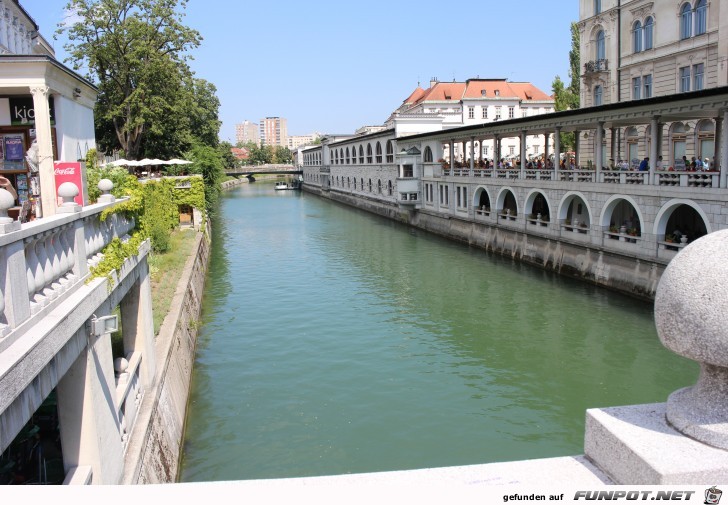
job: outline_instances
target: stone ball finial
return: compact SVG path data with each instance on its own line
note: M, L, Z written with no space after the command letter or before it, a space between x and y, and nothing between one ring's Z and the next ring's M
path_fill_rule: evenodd
M669 264L662 276L656 292L654 311L657 333L663 345L677 354L699 363L701 368L699 379L694 386L678 390L670 395L667 404L667 419L678 430L695 439L713 446L728 449L728 291L725 287L728 282L728 230L722 230L702 237L684 248Z
M78 187L74 183L70 182L64 182L59 186L58 191L58 195L62 197L64 206L71 205L75 205L74 199L80 192Z
M98 184L98 188L102 193L103 194L107 194L113 189L114 185L112 181L108 179L101 179Z
M126 372L128 368L129 364L127 359L123 357L117 357L114 361L114 366L115 372L120 373Z

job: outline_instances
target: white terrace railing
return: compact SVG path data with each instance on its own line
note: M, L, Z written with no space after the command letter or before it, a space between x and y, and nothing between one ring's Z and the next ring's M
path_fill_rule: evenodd
M82 285L88 276L90 266L96 265L102 257L100 252L114 237L125 238L135 227L135 222L117 214L112 215L102 222L99 215L106 209L115 205L113 196L106 194L100 198L102 203L81 207L72 201L78 190L73 184L65 183L71 185L58 189L65 202L54 216L22 224L7 217L7 210L13 203L12 196L0 188L0 352L8 347L13 341L12 334L15 329Z
M462 168L442 168L442 176L506 179L537 180L547 181L556 180L564 182L623 184L650 185L650 172L605 170L598 173L593 170L570 170L534 169L506 168L482 168L476 167L472 169L466 167ZM720 171L690 172L655 171L652 185L663 186L673 186L699 188L719 188Z

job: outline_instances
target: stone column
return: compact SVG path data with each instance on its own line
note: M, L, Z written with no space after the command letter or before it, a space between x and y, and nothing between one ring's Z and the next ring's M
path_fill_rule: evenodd
M617 129L613 127L610 130L610 158L615 165L617 163L616 144L616 133ZM609 167L612 168L614 167Z
M520 138L520 155L521 159L520 170L520 178L525 180L526 155L527 155L526 149L527 145L526 144L527 130L522 130Z
M579 129L574 131L575 139L574 156L575 162L575 166L578 167L580 162L579 155L580 137L580 133Z
M141 383L145 388L152 387L155 371L154 330L151 291L150 274L147 262L143 260L137 268L140 277L120 303L124 348L125 354L132 352L138 352L142 353L140 376Z
M35 118L36 137L38 148L42 217L50 217L56 213L57 201L55 183L55 177L53 161L53 152L50 119L50 111L48 99L49 91L48 85L30 88L33 99Z
M471 171L471 175L474 168L475 158L475 137L473 136L470 141L470 162L469 167Z
M728 187L728 126L728 109L722 109L722 121L716 121L716 129L715 133L716 137L716 145L714 159L714 163L720 171L720 187L724 188Z
M559 178L558 173L559 175L561 152L560 138L561 128L557 127L554 134L555 144L554 153L555 155L554 174L553 180L558 180Z
M90 466L93 471L93 484L120 484L123 466L123 450L118 422L110 335L106 334L99 336L87 335L88 345L57 385L58 401L58 411L65 470L79 466ZM85 333L87 328L83 327L79 331Z
M652 116L650 128L652 137L650 146L649 180L649 185L654 185L656 182L656 177L655 170L658 154L659 132L660 125L658 116Z
M596 131L596 136L595 141L596 145L595 154L595 181L600 183L600 176L602 169L603 157L604 123L600 121L597 126Z
M545 166L545 162L549 159L549 148L550 132L549 134L548 132L544 134L545 145L544 146L544 164Z
M454 154L454 139L451 139L449 143L449 163L451 170L454 166L454 159L455 161Z
M497 168L501 158L500 153L500 144L501 142L500 135L495 135L494 138L494 162Z

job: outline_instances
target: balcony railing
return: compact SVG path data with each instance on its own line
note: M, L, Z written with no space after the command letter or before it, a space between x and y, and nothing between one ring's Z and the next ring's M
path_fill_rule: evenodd
M608 70L608 59L598 59L594 60L588 62L584 64L584 73L587 74L598 72L603 72Z

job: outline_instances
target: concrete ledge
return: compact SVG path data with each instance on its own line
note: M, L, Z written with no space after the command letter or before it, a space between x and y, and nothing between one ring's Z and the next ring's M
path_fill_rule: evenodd
M728 451L714 448L686 437L668 424L665 417L666 403L651 404L587 410L585 433L585 455L619 485L665 485L704 484L714 482L724 482L728 473Z

